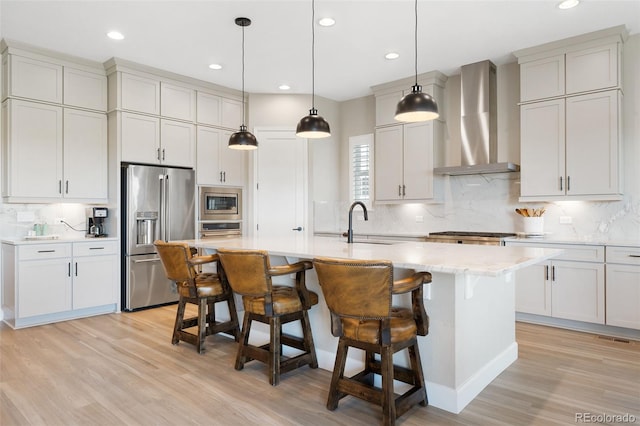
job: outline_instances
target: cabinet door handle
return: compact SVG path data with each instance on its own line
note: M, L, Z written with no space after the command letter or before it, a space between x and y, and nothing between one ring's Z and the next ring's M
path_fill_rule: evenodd
M401 190L401 185L398 185L398 196L401 196L402 195Z
M65 185L65 194L68 194L69 192L69 182L70 181L66 180Z
M220 182L223 182L223 173L221 170L220 175Z
M79 263L75 262L75 275L77 278L78 274L78 264Z
M160 148L157 148L157 160L159 161L161 159L160 156Z
M89 250L101 250L105 248L106 247L90 247Z
M563 189L563 178L564 177L560 176L559 181L559 188L561 192Z
M405 196L406 194L406 190L405 192L406 186L404 185L402 185L402 196Z
M223 182L226 182L226 171L224 171L223 174Z
M634 258L640 258L640 255L630 254L629 257Z
M62 180L59 180L59 193L62 194Z
M50 250L39 250L36 252L41 253L53 253L56 251L52 249Z
M162 159L164 162L165 158L165 150L163 147L162 152Z
M545 277L545 281L548 281L549 279L549 266L547 265L545 265Z
M68 276L71 277L71 264L72 263L68 262Z
M552 274L551 273L552 277L552 281L555 282L555 266L552 266L551 268Z
M567 176L567 191L570 191L570 176Z

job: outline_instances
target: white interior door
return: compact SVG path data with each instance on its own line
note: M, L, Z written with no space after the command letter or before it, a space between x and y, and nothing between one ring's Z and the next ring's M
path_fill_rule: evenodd
M253 231L260 237L276 237L288 235L295 232L305 232L308 226L307 209L307 173L308 167L307 140L296 137L294 129L276 130L265 129L254 131L259 144L255 157L254 183L253 188L255 192L254 214L255 224Z

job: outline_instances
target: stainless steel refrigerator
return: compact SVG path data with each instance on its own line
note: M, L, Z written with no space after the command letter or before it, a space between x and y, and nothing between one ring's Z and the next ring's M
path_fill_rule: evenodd
M193 170L167 167L130 164L122 164L122 171L122 287L122 309L128 311L171 303L179 300L175 284L166 278L161 262L153 244L156 239L169 240L195 239L195 179Z

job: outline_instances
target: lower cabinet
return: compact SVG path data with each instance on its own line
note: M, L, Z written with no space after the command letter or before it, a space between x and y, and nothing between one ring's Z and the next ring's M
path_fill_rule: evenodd
M51 243L25 244L2 244L2 297L4 321L14 328L20 328L102 313L115 312L117 305L118 268L117 241L96 241L87 242Z
M616 326L636 329L640 330L640 247L607 246L606 251L606 324Z
M605 283L604 246L596 245L576 245L518 241L507 241L506 246L526 246L565 249L564 253L552 260L516 271L516 311L524 313L549 316L557 318L601 324L605 324Z

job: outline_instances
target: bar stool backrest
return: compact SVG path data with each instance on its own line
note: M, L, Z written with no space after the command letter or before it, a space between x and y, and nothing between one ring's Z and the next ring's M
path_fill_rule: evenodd
M219 248L217 251L220 257L224 272L233 291L243 296L263 296L271 293L272 289L272 282L271 277L268 273L270 267L269 256L266 251L258 250L240 250Z

